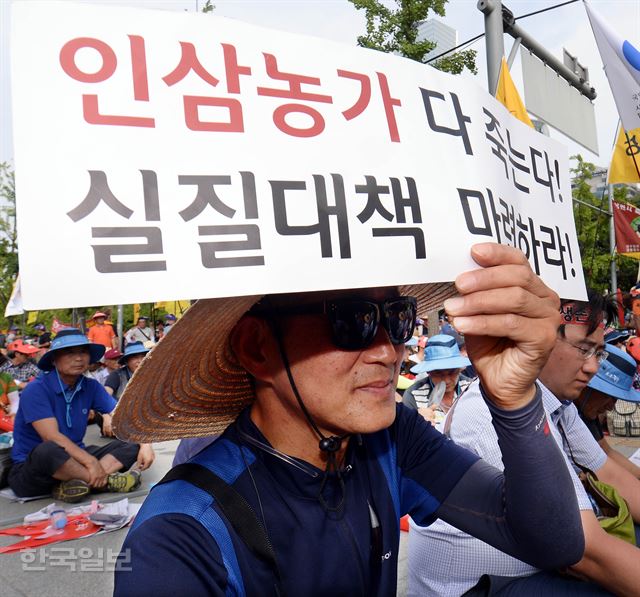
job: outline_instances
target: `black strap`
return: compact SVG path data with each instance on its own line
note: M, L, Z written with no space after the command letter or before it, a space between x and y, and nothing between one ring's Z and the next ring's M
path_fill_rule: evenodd
M281 586L281 578L274 551L263 526L250 506L241 494L217 475L204 466L194 463L183 463L170 470L157 485L163 484L175 480L183 480L207 492L213 497L229 523L254 555L268 564L276 576L277 582L275 586L277 596L284 596Z

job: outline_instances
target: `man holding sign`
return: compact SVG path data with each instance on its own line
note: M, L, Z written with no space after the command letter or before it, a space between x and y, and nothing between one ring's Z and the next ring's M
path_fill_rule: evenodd
M400 516L407 513L425 525L440 517L506 552L544 569L571 565L582 557L584 542L577 505L563 457L550 435L536 380L554 344L559 321L558 297L535 275L521 252L506 246L483 244L474 246L471 257L483 268L462 274L455 280L460 296L444 303L453 325L466 336L469 356L478 372L504 455L504 474L440 434L416 412L394 402L396 382L406 342L412 335L417 315L438 304L450 289L437 284L201 300L191 308L138 371L118 404L113 421L117 436L140 442L225 433L186 464L172 470L146 500L123 547L123 569L116 574L115 595L296 595L329 594L393 595L396 590Z

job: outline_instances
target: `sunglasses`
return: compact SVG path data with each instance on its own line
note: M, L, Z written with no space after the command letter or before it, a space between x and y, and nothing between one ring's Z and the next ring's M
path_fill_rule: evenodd
M363 350L373 343L381 322L392 344L397 345L405 344L412 336L417 316L417 300L413 297L398 297L379 302L360 299L343 299L327 300L317 303L289 306L280 308L258 308L257 313L269 313L280 316L322 314L327 316L331 324L333 344L337 347L344 350Z

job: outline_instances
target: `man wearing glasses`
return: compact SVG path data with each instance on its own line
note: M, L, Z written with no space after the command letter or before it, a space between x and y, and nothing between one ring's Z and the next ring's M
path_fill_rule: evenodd
M593 582L585 582L538 570L529 564L509 556L440 520L426 529L410 523L409 556L409 595L433 595L444 596L485 594L488 586L504 595L583 595L636 594L640 585L640 551L635 547L606 533L599 525L590 501L570 463L574 461L596 473L599 479L614 486L627 501L634 521L640 520L640 486L635 478L605 454L582 421L574 404L607 356L604 343L604 323L614 320L615 311L611 301L590 290L587 302L561 301L562 324L549 359L539 374L543 401L548 417L550 433L564 449L578 500L586 543L584 558L570 569ZM456 404L445 422L445 432L457 443L467 447L500 469L504 452L493 429L489 412L484 406L477 385L472 385ZM428 555L444 547L445 553L438 559Z
M118 437L160 440L223 434L187 463L173 469L147 498L125 542L115 580L115 595L257 595L357 595L388 596L396 593L400 517L407 512L426 525L440 516L507 552L541 567L567 566L582 558L583 541L577 504L563 456L545 430L546 417L536 379L552 347L559 321L557 296L533 274L523 253L512 248L488 243L475 246L471 255L482 268L459 276L455 283L461 295L444 303L455 327L468 335L469 356L477 368L499 438L508 449L504 474L438 433L421 415L395 402L395 390L405 343L412 335L417 315L441 302L449 286L435 284L202 300L195 304L154 349L154 358L143 361L118 404L112 425Z

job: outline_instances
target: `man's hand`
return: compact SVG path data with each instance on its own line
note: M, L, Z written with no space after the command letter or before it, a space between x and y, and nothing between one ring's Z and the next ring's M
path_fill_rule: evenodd
M96 488L100 488L105 486L107 482L107 474L97 459L94 459L87 464L86 467L89 472L90 478L88 483L92 487Z
M150 467L153 462L155 458L155 454L151 445L152 444L140 444L139 450L136 463L134 466L138 471L143 471Z
M535 394L535 382L555 343L560 320L558 295L550 289L533 272L524 254L518 249L493 243L481 243L473 246L471 252L473 258L483 269L463 273L454 281L461 296L445 301L445 308L454 327L465 336L468 355L477 371L486 394L499 408L516 409L527 404Z

